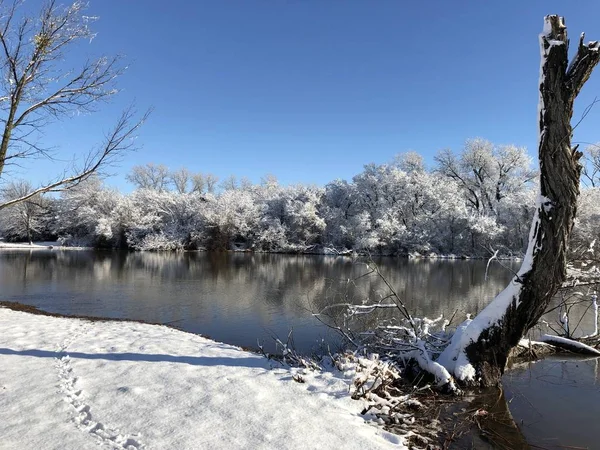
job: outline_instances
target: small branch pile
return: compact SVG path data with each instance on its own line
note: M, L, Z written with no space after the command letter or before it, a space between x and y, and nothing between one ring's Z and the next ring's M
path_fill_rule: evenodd
M354 372L354 379L351 389L351 395L353 399L366 401L367 405L362 412L366 419L370 419L382 426L387 430L404 437L411 448L415 449L426 448L431 449L436 447L441 429L438 417L439 411L435 402L426 401L421 403L416 396L429 397L435 395L428 387L417 389L408 384L395 364L389 361L382 361L377 355L373 354L362 356L355 352L347 352L340 355L336 355L333 360L336 368L347 373L348 369Z

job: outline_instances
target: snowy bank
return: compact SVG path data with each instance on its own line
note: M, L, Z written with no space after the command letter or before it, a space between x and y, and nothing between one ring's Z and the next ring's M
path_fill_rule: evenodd
M300 370L282 368L274 362L232 346L162 326L125 322L100 322L35 315L0 307L0 449L87 449L96 447L115 449L271 449L299 449L338 448L351 449L406 448L399 437L366 422L359 413L365 404L349 398L349 379L329 372L302 374L303 384L291 379Z
M45 241L29 243L18 243L6 242L0 239L0 250L39 250L41 249L46 250L50 249L63 250L87 250L92 248L90 247L85 247L63 246L60 242L56 241Z

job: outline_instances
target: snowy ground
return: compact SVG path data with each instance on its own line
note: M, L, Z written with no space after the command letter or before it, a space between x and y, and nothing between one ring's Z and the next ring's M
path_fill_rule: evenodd
M67 249L72 250L77 250L86 249L90 247L69 247L61 246L60 242L54 241L45 241L33 242L32 244L26 243L19 243L5 242L0 238L0 250L5 249L24 249L28 250L45 249L58 249L63 250Z
M348 378L328 373L303 375L305 384L291 380L294 371L282 368L264 358L231 346L165 327L128 322L94 322L29 314L0 307L0 449L189 449L352 449L405 448L398 437L364 421L360 414L363 404L348 397Z

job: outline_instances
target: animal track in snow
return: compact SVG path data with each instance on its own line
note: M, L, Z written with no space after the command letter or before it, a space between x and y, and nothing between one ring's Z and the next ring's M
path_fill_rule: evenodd
M57 347L60 354L56 359L55 366L58 372L59 378L60 392L64 395L63 399L73 408L72 420L79 429L89 433L97 438L101 444L114 450L141 450L146 448L144 444L138 439L138 435L129 435L119 432L119 430L108 426L99 421L92 415L91 406L87 404L84 392L76 387L77 378L74 374L71 359L68 354L67 349L76 339L87 332L92 325L88 323L72 334Z

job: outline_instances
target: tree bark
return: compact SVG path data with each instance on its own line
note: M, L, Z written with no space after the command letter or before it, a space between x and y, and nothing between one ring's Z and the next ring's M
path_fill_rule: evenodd
M573 103L575 99L600 59L598 42L583 43L583 33L573 62L568 63L568 39L563 17L552 15L545 17L544 31L540 36L541 52L539 130L540 195L532 224L527 252L520 270L505 290L467 326L456 346L446 350L454 355L446 355L445 361L453 361L451 370L459 381L486 386L498 384L504 371L509 352L516 345L529 329L537 323L550 301L566 278L566 257L569 238L576 214L581 168L579 161L582 154L571 147Z

